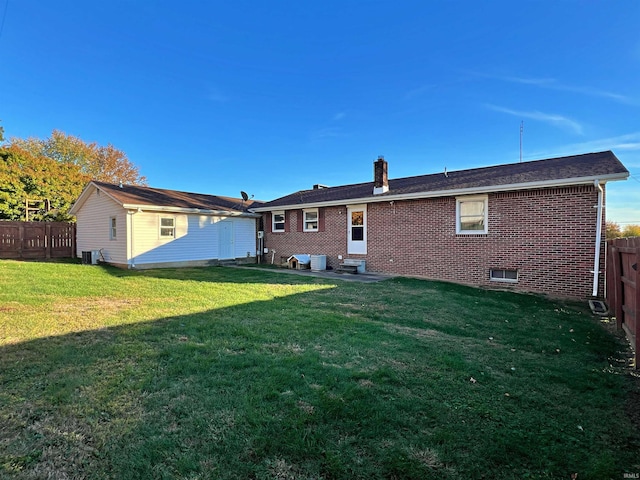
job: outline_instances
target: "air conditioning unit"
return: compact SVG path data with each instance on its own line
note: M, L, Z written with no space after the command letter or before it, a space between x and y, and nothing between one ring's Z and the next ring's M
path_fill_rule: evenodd
M98 250L94 250L90 251L82 251L82 264L89 265L97 265L100 257L100 251Z

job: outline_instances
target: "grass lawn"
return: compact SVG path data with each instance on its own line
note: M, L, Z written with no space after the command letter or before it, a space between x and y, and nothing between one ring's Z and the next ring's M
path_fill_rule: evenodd
M633 378L620 366L621 339L610 334L583 304L558 303L536 296L487 291L437 282L401 279L365 284L302 277L259 269L201 268L133 272L68 263L0 262L0 478L17 479L210 479L474 479L568 478L576 472L579 480L614 478L640 473L640 436L624 409L629 396L638 392Z

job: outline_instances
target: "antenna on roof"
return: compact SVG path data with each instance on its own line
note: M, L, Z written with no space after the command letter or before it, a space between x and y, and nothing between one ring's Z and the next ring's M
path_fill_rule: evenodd
M244 202L248 200L253 198L253 196L252 194L250 198L249 196L246 192L242 191L240 192L242 199L242 205L244 208Z
M522 163L522 156L523 138L523 130L524 130L523 126L524 122L522 121L521 120L520 131L520 163Z

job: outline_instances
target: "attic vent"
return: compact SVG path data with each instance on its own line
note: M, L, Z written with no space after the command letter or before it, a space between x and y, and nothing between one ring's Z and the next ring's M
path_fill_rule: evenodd
M329 186L322 184L314 184L313 186L313 190L316 190L330 188Z

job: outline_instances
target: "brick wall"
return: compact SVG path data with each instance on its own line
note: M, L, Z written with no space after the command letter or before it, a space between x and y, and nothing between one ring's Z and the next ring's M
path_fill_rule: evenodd
M339 262L338 257L365 258L367 271L429 278L467 284L550 294L555 296L584 299L590 297L592 288L597 195L597 189L591 185L570 187L496 193L488 195L488 233L484 235L457 235L455 227L456 198L452 197L429 199L370 203L367 208L367 255L347 255L346 222L346 206L324 208L324 232L298 232L297 222L301 221L301 211L292 211L289 215L291 226L288 233L266 233L265 246L276 251L275 262L294 253L327 254L327 264L335 268ZM489 276L491 269L517 269L519 281L515 284L491 281ZM600 266L604 269L604 241ZM600 275L600 293L605 275Z

